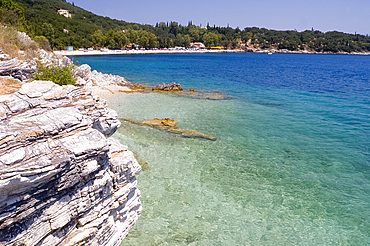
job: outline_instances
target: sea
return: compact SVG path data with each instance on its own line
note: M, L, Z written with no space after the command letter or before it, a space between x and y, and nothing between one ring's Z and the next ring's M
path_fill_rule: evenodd
M106 98L110 107L117 111L118 117L139 120L158 118L169 118L177 120L180 128L196 130L216 137L217 141L195 138L186 138L149 127L135 125L124 121L114 136L138 155L143 163L143 170L137 176L143 208L141 216L121 245L285 245L370 245L370 56L302 54L208 53L200 54L105 55L72 57L75 64L87 64L101 72L123 76L131 82L153 85L173 82L180 83L185 90L192 88L203 93L223 93L231 97L226 100L214 100L186 97L172 93L115 93Z

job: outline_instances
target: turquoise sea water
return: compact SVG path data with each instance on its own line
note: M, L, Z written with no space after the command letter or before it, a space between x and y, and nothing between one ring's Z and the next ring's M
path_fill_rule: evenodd
M221 92L234 96L231 100L216 101L179 97L169 94L115 94L108 98L109 106L117 111L120 117L139 120L166 117L178 120L180 128L191 128L217 137L217 141L184 138L154 129L124 123L114 136L142 157L149 165L149 169L143 171L137 176L142 196L143 210L140 218L121 245L370 245L370 56L263 54L164 54L154 55L73 57L75 63L86 63L101 72L122 75L132 82L153 84L177 82L188 88L209 92Z

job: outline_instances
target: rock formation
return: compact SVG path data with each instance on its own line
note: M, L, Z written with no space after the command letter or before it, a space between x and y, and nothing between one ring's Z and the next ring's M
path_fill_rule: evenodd
M167 118L163 119L154 118L154 119L139 121L131 119L119 119L133 124L144 126L149 126L154 128L172 133L181 135L182 137L189 138L201 138L214 141L216 140L216 137L206 134L200 132L192 129L182 129L177 127L178 120L175 120Z
M83 64L83 65L75 67L73 71L74 76L77 78L76 85L86 86L87 87L98 86L103 88L107 88L109 91L109 87L115 86L119 86L132 87L132 83L131 83L121 76L108 74L104 74L95 70L91 71L91 67L87 64Z
M0 95L6 94L10 94L18 91L21 87L23 83L9 76L0 76Z
M195 91L194 89L190 89L189 91L183 91L175 92L175 94L179 96L197 99L212 100L228 100L234 98L231 96L227 95L223 93L212 93Z
M163 83L159 85L158 85L154 88L152 89L154 90L171 91L182 91L183 89L181 85L174 82L173 82L169 84L167 84Z
M89 92L74 86L59 86L51 82L43 81L35 81L23 85L18 91L12 94L0 95L0 245L119 245L141 213L140 193L136 186L136 174L141 170L131 151L116 140L110 137L120 125L115 112L107 108L106 102L94 96Z
M48 52L42 49L37 49L35 58L24 60L17 58L12 59L0 49L0 76L10 76L21 81L28 81L37 70L38 65L36 61L46 67L53 66L62 67L68 65L73 65L73 62L67 57L58 55L54 53ZM76 85L85 87L89 89L98 89L113 92L116 90L126 90L127 87L133 87L133 84L128 81L123 77L109 74L104 74L95 70L91 71L91 67L86 64L73 67L73 74L76 79ZM26 39L25 34L20 35L21 39Z
M41 48L36 51L36 57L33 59L25 59L27 60L16 58L10 59L10 56L6 54L0 49L0 76L10 76L21 81L27 80L31 78L32 74L36 72L38 63L37 65L36 59L42 64L46 66L50 65L57 66L64 66L68 64L72 64L72 61L68 57L64 57L56 55L52 53L47 52Z
M3 53L1 49L0 50L0 76L11 76L21 81L30 78L32 73L34 73L36 70L37 63L33 60L21 61L16 58L10 59L9 55Z
M147 93L155 92L162 93L168 93L168 92L178 96L192 98L196 99L215 100L223 100L232 99L232 97L228 95L221 93L211 93L196 91L192 88L189 89L189 91L184 91L181 85L174 82L167 84L163 83L152 88L149 87L147 88L140 84L132 84L132 86L129 86L129 90L118 90L119 92L128 93L136 93L134 92Z

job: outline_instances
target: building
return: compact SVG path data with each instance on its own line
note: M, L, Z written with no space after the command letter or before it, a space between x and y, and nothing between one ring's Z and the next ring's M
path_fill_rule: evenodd
M190 43L190 47L195 48L202 49L206 48L204 44L200 42L193 42L195 43Z
M72 18L72 16L69 12L68 10L63 9L59 9L58 12L58 14L65 16L67 18Z

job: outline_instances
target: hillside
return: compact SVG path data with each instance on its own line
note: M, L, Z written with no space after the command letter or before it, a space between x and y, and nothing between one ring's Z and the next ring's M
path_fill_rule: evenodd
M79 7L73 5L62 0L13 0L24 8L26 21L25 30L31 37L42 36L46 37L52 49L64 49L68 46L81 47L96 47L119 48L136 45L146 48L165 48L178 46L189 47L191 42L203 42L207 47L220 46L231 48L241 48L252 51L270 49L296 51L321 52L345 52L349 53L356 52L370 52L370 37L357 34L348 34L334 31L325 33L315 30L307 30L302 32L292 31L278 31L255 27L248 27L243 29L227 27L208 26L204 27L194 26L191 21L187 26L180 25L176 22L158 23L154 26L130 23L96 15ZM72 14L72 18L67 18L57 13L58 9L66 9Z
M124 29L135 24L96 15L83 9L61 0L14 0L18 3L25 9L25 17L27 21L27 25L26 30L29 35L33 37L38 36L45 36L49 41L52 48L63 49L67 46L71 45L77 47L89 47L93 45L90 39L91 35L97 30L100 29L104 32L114 28ZM66 9L72 14L72 18L67 18L57 13L58 9Z

